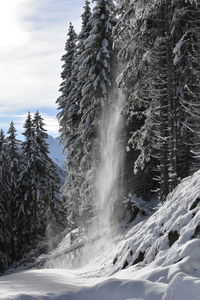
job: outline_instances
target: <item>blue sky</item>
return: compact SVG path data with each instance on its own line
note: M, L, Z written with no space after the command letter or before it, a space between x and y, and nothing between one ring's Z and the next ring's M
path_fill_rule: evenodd
M28 111L33 112L37 110L43 115L49 134L54 136L58 136L58 123L56 117L57 112L55 101L59 95L58 91L61 81L60 77L61 67L61 63L60 59L64 52L64 47L68 29L69 22L72 21L77 32L80 30L82 9L84 5L84 0L5 0L0 5L0 34L1 38L0 55L0 127L7 131L9 123L13 120L20 134L26 116Z

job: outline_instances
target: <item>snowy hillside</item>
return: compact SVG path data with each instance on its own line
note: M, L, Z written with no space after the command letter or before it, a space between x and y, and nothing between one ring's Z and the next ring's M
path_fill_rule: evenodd
M48 136L47 142L49 146L49 157L61 168L63 168L65 159L65 156L63 152L63 146L60 142L59 138L53 138L52 136Z
M84 267L76 270L51 269L33 270L1 277L0 284L0 299L51 299L84 300L151 300L200 300L200 295L200 215L200 170L192 176L182 181L172 194L168 196L167 202L160 206L155 213L148 217L138 216L134 223L125 228L107 244L103 249L97 246L94 258ZM55 267L61 267L61 260L69 261L72 257L63 255L62 259L55 261ZM59 252L69 240L65 238L58 247Z

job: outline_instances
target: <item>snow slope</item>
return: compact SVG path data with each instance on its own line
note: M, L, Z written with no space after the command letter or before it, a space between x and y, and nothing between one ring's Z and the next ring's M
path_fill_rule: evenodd
M176 300L200 300L200 182L200 170L191 177L183 180L162 206L158 207L157 211L148 218L144 219L138 216L138 224L122 230L104 249L96 247L96 254L85 267L74 270L58 269L33 270L0 277L0 299L38 299L83 300ZM55 265L62 267L61 261L68 261L73 257L64 256L56 260ZM64 246L64 242L59 245L59 252Z

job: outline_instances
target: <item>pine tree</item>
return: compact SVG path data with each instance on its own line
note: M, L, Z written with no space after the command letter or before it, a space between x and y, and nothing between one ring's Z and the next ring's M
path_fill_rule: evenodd
M153 124L154 137L153 141L159 150L158 156L159 160L159 171L160 195L161 201L164 201L169 192L173 190L177 183L177 165L176 158L177 154L176 135L176 109L175 86L173 55L173 40L171 24L171 20L173 15L173 11L171 1L165 1L159 5L157 9L158 28L160 28L159 34L155 41L154 47L151 51L151 59L150 68L152 80L152 84L150 87L150 95L154 104L154 110L152 110L152 115L154 115L154 126ZM157 124L155 123L157 118Z
M82 65L85 76L85 83L82 89L82 98L80 102L80 107L81 121L79 126L79 130L82 140L84 152L81 162L81 168L83 171L84 177L84 181L81 188L81 192L80 196L82 200L81 213L84 219L90 218L92 213L92 200L94 197L95 192L94 185L95 171L96 165L92 162L96 158L98 162L98 129L100 117L103 108L111 103L111 86L114 81L115 75L113 66L115 54L112 47L113 45L112 30L116 22L114 15L112 1L101 0L103 1L95 1L95 5L91 16L88 23L88 28L90 28L88 37L84 43L84 49L82 55L84 58Z
M91 12L89 4L89 1L85 1L84 11L82 15L82 26L81 31L77 38L77 43L75 51L74 60L72 66L71 78L67 79L74 82L73 87L71 91L66 97L69 109L66 112L66 123L69 129L66 138L65 136L64 144L67 149L67 155L68 159L67 168L68 177L66 182L63 188L63 194L66 199L69 216L68 219L72 226L74 226L74 220L78 218L78 212L77 207L80 206L80 186L82 185L84 178L84 172L80 166L81 164L81 160L84 154L84 151L82 138L82 134L79 130L80 123L82 115L80 111L80 102L82 98L82 89L86 78L85 69L83 66L83 62L86 58L83 52L84 48L85 42L88 37L90 29L91 29L88 23L91 16ZM76 210L72 213L72 207L76 208Z
M63 198L60 197L60 178L55 165L48 155L48 145L46 141L48 136L44 127L43 120L38 111L34 116L33 121L30 112L28 115L24 125L24 133L25 139L22 143L16 139L16 131L13 121L10 125L7 138L5 138L3 131L0 131L0 188L1 190L0 197L0 268L2 271L7 268L10 263L15 260L21 258L24 254L35 246L40 239L44 239L46 235L46 228L51 218L51 228L53 233L57 233L65 228L65 218L66 218Z
M74 56L74 61L72 64L71 78L66 78L69 84L74 81L74 88L68 91L67 104L65 103L66 118L64 123L60 122L62 132L67 127L66 141L64 143L68 152L68 163L67 167L69 176L63 190L63 194L66 199L69 217L68 221L71 227L77 226L77 220L88 219L92 216L91 205L94 189L93 180L94 182L94 166L92 166L92 161L97 145L97 135L100 115L103 107L109 103L109 95L112 79L111 70L113 62L112 37L112 28L117 23L113 15L113 6L112 1L101 1L97 1L91 15L88 1L86 1L82 18L82 29L78 38L78 42Z
M35 237L42 222L42 220L39 220L38 214L39 212L39 206L42 211L45 206L44 200L41 196L45 193L43 189L45 186L48 175L48 167L47 169L49 159L48 156L49 151L48 150L48 145L46 141L48 136L44 127L45 125L41 116L38 111L34 114L33 123L33 128L34 132L33 143L33 153L32 157L33 169L33 183L34 189L33 187L34 192L33 201L33 213L34 233ZM42 231L45 229L41 229L41 233Z
M141 121L140 128L135 128L132 135L129 140L129 144L132 145L135 150L139 150L139 154L134 164L136 170L145 168L149 162L154 161L152 170L157 169L160 188L160 196L163 201L169 192L177 185L176 158L176 110L175 87L173 56L173 40L171 22L173 15L173 7L171 1L160 1L150 2L144 5L143 1L127 4L127 1L121 1L121 6L124 10L122 28L117 29L117 38L120 37L123 41L124 37L128 37L128 41L120 52L120 57L129 61L120 79L120 85L128 88L129 96L127 108L128 119L136 118Z
M28 113L27 118L24 125L24 130L23 134L25 138L21 145L22 149L23 164L23 168L20 175L20 179L22 188L22 192L20 204L19 208L18 221L21 234L20 236L21 242L20 244L24 247L31 244L33 240L34 227L33 224L33 201L34 197L33 193L34 189L33 179L35 178L34 167L34 131L32 122L32 118L30 113Z
M178 141L179 145L178 158L179 177L183 178L191 174L195 171L199 169L199 158L200 144L199 131L200 133L199 120L200 111L199 98L200 93L199 86L200 75L199 52L199 30L200 24L199 20L200 12L200 5L194 1L188 2L177 1L176 8L173 20L174 31L176 36L176 43L174 51L175 57L174 61L175 63L177 87L177 95L179 102L179 108L178 121L179 125L178 130Z
M5 136L3 130L1 130L0 133L0 191L1 189L0 196L0 272L4 271L8 266L10 262L10 257L11 253L7 250L10 249L11 243L10 225L9 210L10 199L9 196L8 191L10 187L9 177L10 173L10 166L7 154Z
M70 93L73 87L74 81L73 83L71 79L72 73L72 65L74 60L76 48L76 38L77 36L74 30L74 28L72 24L70 22L68 34L68 38L65 47L65 53L62 57L61 59L64 63L62 67L63 69L61 75L61 79L62 77L63 81L60 88L61 96L57 99L58 107L59 112L58 117L60 124L61 139L64 141L64 140L69 132L70 132L70 128L68 126L68 109L69 111L73 108L71 105L68 100L68 96Z
M19 233L18 231L17 222L18 210L20 198L20 193L21 185L20 187L19 177L21 169L21 164L18 146L18 142L16 138L16 130L14 124L14 122L11 122L8 132L8 135L6 139L7 147L8 158L10 166L10 171L9 188L8 192L10 200L9 206L10 214L10 219L11 241L11 256L12 260L16 259L18 254L17 255L16 249L18 249L18 240L17 238Z
M127 97L127 104L124 111L127 119L126 127L127 135L127 151L125 165L125 182L127 189L127 193L132 193L142 197L147 201L151 196L151 190L157 189L157 184L151 179L155 177L155 168L158 163L158 159L153 148L155 135L153 134L156 120L154 113L156 114L155 108L156 106L152 101L150 94L150 84L152 74L150 70L150 50L154 47L154 43L158 34L157 29L156 18L149 13L149 3L144 4L142 0L135 3L127 1L119 1L118 7L120 16L120 20L114 30L115 46L119 48L118 58L124 63L123 71L118 79L119 86L126 91Z

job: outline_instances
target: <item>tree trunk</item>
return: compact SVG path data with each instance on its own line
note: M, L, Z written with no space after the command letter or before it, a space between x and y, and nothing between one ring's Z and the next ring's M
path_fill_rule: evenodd
M169 110L168 111L169 133L169 190L170 192L174 189L177 184L177 139L176 134L177 130L176 121L176 108L175 85L175 73L173 59L173 40L171 32L170 23L172 19L173 14L171 1L166 0L165 11L165 17L166 45L166 52L167 64L167 68L168 74L167 72L168 80L167 85L168 85L167 89L168 95L168 106Z

